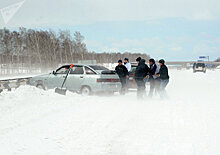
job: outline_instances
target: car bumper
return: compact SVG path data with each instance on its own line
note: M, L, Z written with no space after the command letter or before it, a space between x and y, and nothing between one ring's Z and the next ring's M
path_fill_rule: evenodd
M193 70L197 71L201 71L202 72L206 70L205 68L196 68Z

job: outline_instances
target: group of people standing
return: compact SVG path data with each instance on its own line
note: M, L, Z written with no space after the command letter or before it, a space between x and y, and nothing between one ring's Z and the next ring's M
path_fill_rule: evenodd
M133 80L136 82L137 86L137 97L139 98L143 98L145 91L146 85L145 87L147 80L150 84L150 90L148 94L148 98L152 98L153 94L159 94L161 98L167 98L166 90L165 89L167 85L169 82L169 78L168 69L163 59L159 60L159 65L157 64L153 58L149 59L149 66L145 63L145 59L140 58L139 56L136 60L137 64L138 64L136 68L135 73ZM124 58L124 66L122 60L118 60L118 64L115 69L120 79L122 86L121 90L121 94L124 95L128 89L129 75L131 71L131 65L128 58Z

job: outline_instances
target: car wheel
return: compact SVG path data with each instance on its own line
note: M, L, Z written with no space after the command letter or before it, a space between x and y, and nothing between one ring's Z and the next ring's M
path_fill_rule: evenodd
M86 86L82 87L81 92L81 93L83 96L87 96L91 95L91 89L89 87Z
M36 86L37 88L45 90L45 88L43 84L37 84Z

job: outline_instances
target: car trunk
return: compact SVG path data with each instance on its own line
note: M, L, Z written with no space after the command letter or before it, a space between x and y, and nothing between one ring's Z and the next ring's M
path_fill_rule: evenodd
M119 78L115 71L111 70L98 70L97 72L101 75L99 79L98 78L98 82L112 83L116 83L119 82Z
M109 70L105 70L107 71L101 71L101 78L112 79L119 79L119 78L115 71Z

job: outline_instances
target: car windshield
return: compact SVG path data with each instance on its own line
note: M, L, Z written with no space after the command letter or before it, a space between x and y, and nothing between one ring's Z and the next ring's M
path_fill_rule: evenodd
M90 66L92 69L97 70L110 70L102 66L92 65L94 66Z

